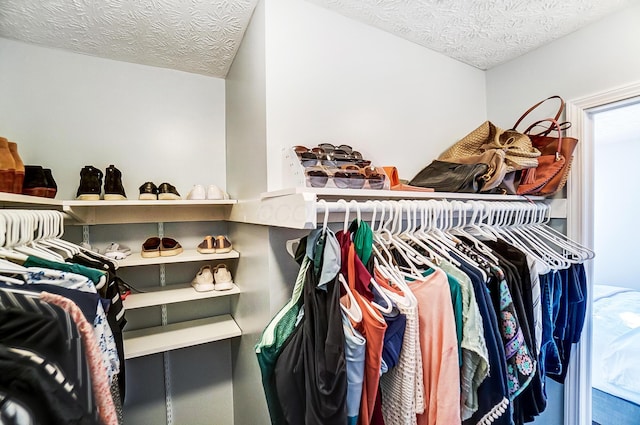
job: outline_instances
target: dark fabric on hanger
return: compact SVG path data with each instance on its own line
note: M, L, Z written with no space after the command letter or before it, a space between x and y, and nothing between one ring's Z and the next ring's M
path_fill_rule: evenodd
M56 285L38 283L37 285L30 285L28 289L40 292L45 291L63 296L71 300L81 309L83 314L89 323L93 324L97 313L97 303L101 302L100 295L91 293L67 288Z
M344 335L341 316L339 283L337 277L326 285L326 290L317 290L318 279L311 266L305 275L304 298L305 313L301 323L290 337L277 360L275 372L278 395L287 424L292 425L343 425L347 423L346 399L347 390L346 361L344 355Z
M499 260L499 264L505 273L506 279L513 298L515 308L522 328L525 341L530 352L534 353L536 348L535 339L534 319L530 272L525 253L504 241L500 239L496 241L485 241L486 245L493 249L493 253ZM527 387L513 403L513 411L514 423L517 425L532 421L546 409L546 398L544 394L540 369L537 365L533 377Z
M127 322L121 295L120 284L121 280L117 273L116 267L113 262L94 255L90 252L84 252L73 256L69 261L73 261L77 265L98 270L105 270L107 283L99 289L100 296L109 301L109 307L105 310L107 317L108 324L113 334L118 354L120 365L120 370L118 382L120 398L120 402L123 403L126 395L126 365L124 353L123 334L123 330Z
M0 310L16 312L12 317L18 322L14 327L25 326L25 320L31 320L36 314L56 324L55 328L60 332L54 336L60 341L51 346L44 346L43 341L29 338L19 343L15 337L13 346L41 351L50 360L60 366L64 372L68 382L72 383L76 390L79 402L87 412L97 419L97 413L92 391L89 369L80 335L76 325L66 312L57 306L46 303L39 300L36 293L32 296L19 293L11 292L11 288L6 288L6 284L0 282ZM19 311L27 314L22 317L18 316ZM6 326L11 326L8 322ZM0 344L4 343L0 339Z
M36 396L19 388L11 388L11 396L8 395L9 390L0 385L0 414L0 424L5 425L22 425L22 422L18 422L16 417L10 416L6 408L14 402L14 408L23 409L22 413L27 415L31 424L40 425L49 425L50 422L45 411L40 404Z
M554 381L564 384L568 368L570 362L571 352L573 344L579 342L585 318L587 304L587 286L586 275L583 264L572 264L568 269L560 271L561 286L563 292L560 298L560 309L558 320L560 323L559 329L554 332L554 336L558 349L562 366L559 374L548 374Z
M24 356L10 351L6 346L0 344L0 385L11 393L11 388L17 388L36 395L38 399L36 406L42 407L46 412L51 424L61 425L74 424L98 424L84 410L79 401L75 400L70 393L49 374L44 367L50 362L38 364Z
M508 387L506 375L506 360L504 350L499 331L497 318L485 283L480 272L455 253L451 253L452 257L460 263L460 269L468 275L472 283L478 306L483 322L484 334L489 356L490 373L478 388L478 409L470 419L464 421L464 425L477 425L485 415L496 414L491 423L495 425L511 425L511 407L508 397Z

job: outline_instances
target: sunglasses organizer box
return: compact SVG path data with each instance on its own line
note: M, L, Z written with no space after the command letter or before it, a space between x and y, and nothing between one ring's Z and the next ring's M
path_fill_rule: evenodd
M340 161L320 160L314 161L302 160L293 148L284 149L283 183L292 187L328 188L390 190L390 182L382 168L369 165L361 166L362 161Z

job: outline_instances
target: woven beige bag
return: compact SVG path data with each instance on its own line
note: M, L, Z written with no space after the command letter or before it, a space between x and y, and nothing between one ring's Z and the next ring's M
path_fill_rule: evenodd
M485 121L484 123L456 143L438 157L438 160L453 162L460 159L478 155L492 149L498 149L505 152L505 162L507 167L506 172L537 167L538 163L536 158L540 156L540 151L533 147L531 141L527 135L518 132L514 130L504 130L496 126L489 121Z

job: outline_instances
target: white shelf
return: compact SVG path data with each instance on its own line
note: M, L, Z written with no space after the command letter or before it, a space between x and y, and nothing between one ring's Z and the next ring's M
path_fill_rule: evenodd
M209 221L226 220L230 212L232 205L236 204L237 200L152 200L148 201L134 200L112 201L87 201L69 200L62 202L63 210L80 224L115 224L169 222L202 221Z
M326 188L306 188L302 187L263 193L259 200L241 201L232 209L229 220L238 222L299 229L314 229L322 219L324 211L318 204L319 199L334 202L340 199L364 202L368 200L432 200L456 200L503 201L544 201L543 197L528 197L513 195L497 195L433 192L392 191L386 190L358 190ZM344 211L331 211L329 218L329 222L340 222L344 220ZM563 208L551 208L552 213L563 214ZM371 214L362 214L363 219L368 219ZM551 203L556 201L545 201Z
M177 349L241 336L242 332L231 316L227 314L213 317L182 322L168 325L137 330L123 333L125 358L129 359Z
M163 264L177 263L221 260L239 258L239 253L233 249L230 253L216 254L202 254L194 249L192 250L186 250L182 253L174 256L165 256L149 258L143 258L139 252L134 252L123 260L118 260L119 267L126 267Z
M544 200L544 197L536 196L505 195L493 194L434 192L399 191L387 190L355 189L321 188L305 187L298 187L281 190L261 193L260 199L264 199L299 194L314 194L319 199L333 200L340 199L360 199L364 198L374 200L382 200L386 199L391 200L409 199L418 200L438 199L461 200L478 200L509 201Z
M28 208L46 208L58 210L61 210L63 205L63 201L50 198L23 195L10 193L0 192L0 205L21 208L19 207Z
M144 293L132 293L123 301L125 309L129 310L134 309L174 303L235 295L241 292L239 288L234 284L232 289L223 291L215 291L198 292L192 287L190 283L176 284L161 287L157 287Z

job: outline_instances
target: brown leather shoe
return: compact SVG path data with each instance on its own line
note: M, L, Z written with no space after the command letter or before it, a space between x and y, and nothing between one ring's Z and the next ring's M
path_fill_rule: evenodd
M17 143L9 141L8 144L9 150L13 158L15 167L15 173L13 185L13 193L20 194L22 193L23 183L25 175L25 167L23 162L18 152Z
M9 148L8 140L4 137L0 137L0 192L4 192L13 193L15 174L15 162Z
M232 245L230 241L224 236L222 235L218 235L220 236L216 236L214 245L215 247L215 253L227 253L231 251L232 249Z
M159 237L151 237L144 242L142 246L141 256L145 258L152 258L160 256L160 251L161 241Z

